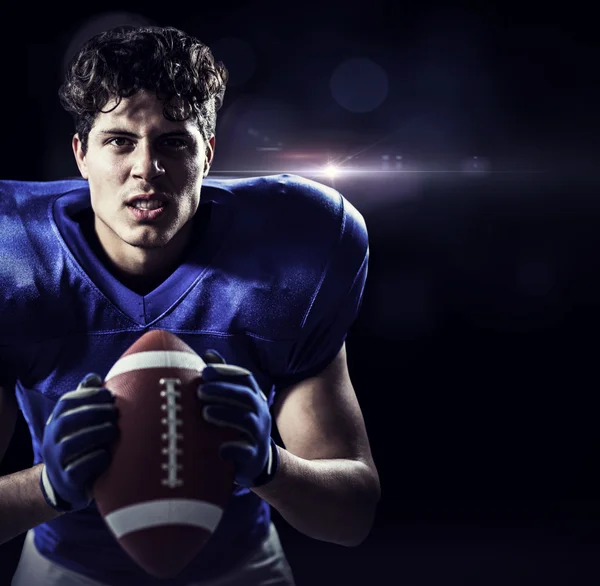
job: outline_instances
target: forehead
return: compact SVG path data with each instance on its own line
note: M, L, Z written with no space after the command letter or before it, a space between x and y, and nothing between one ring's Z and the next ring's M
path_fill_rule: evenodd
M144 91L140 91L130 97L122 99L115 109L116 99L112 99L103 107L104 112L98 113L94 122L92 131L97 131L112 127L123 127L123 129L135 129L139 131L155 131L168 132L185 130L193 134L201 134L194 116L190 116L186 121L173 121L166 118L163 112L164 102L151 93Z

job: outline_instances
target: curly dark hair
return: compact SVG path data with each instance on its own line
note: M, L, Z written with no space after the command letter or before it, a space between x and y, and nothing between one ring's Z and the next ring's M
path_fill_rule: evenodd
M215 133L216 113L222 106L228 74L223 63L216 61L208 47L195 38L173 27L141 26L121 26L96 35L85 43L71 61L67 69L64 82L59 89L59 99L64 109L72 115L84 152L87 152L88 136L98 112L108 112L117 107L122 98L130 97L140 90L154 91L159 99L164 101L163 113L166 118L173 121L187 120L191 115L195 115L201 134L206 142ZM116 98L115 107L108 110L102 110L111 98Z

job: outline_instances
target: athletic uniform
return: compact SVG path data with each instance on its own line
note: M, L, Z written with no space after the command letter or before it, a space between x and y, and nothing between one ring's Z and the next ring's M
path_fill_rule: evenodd
M96 372L103 378L121 355L146 331L163 328L177 335L199 354L215 348L228 362L251 370L271 404L278 391L318 372L338 354L361 304L368 263L368 238L363 216L335 190L298 176L282 175L238 180L205 180L190 245L180 265L153 291L144 296L127 289L110 271L97 242L91 237L93 218L87 181L76 179L51 182L0 181L0 382L14 391L33 438L34 464L41 463L40 451L45 423L61 395L74 389L87 373ZM94 503L84 509L64 515L36 527L28 537L44 560L96 582L116 586L183 586L217 579L250 557L268 538L271 525L269 505L248 489L236 488L218 527L198 557L174 580L166 582L147 575L129 558L107 528Z

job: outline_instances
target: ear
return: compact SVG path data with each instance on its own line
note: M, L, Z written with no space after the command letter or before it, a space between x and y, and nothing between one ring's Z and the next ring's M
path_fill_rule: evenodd
M72 141L72 146L76 162L80 172L83 178L87 180L88 178L88 172L85 153L84 153L81 141L79 138L78 134L74 134Z
M210 139L206 146L206 152L204 168L203 177L205 177L208 175L213 159L214 155L215 141L215 136L213 135Z

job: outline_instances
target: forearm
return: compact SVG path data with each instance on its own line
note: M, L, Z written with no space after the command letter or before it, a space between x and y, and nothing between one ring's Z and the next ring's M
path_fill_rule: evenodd
M255 493L266 501L281 514L284 519L296 529L311 538L347 546L359 545L367 536L372 526L379 495L379 481L375 479L367 466L358 461L339 459L306 460L298 457L279 446L280 466L275 478L265 486L252 489Z
M42 463L37 466L8 475L0 477L0 545L38 525L51 520L61 515L47 504L44 498L39 485Z

